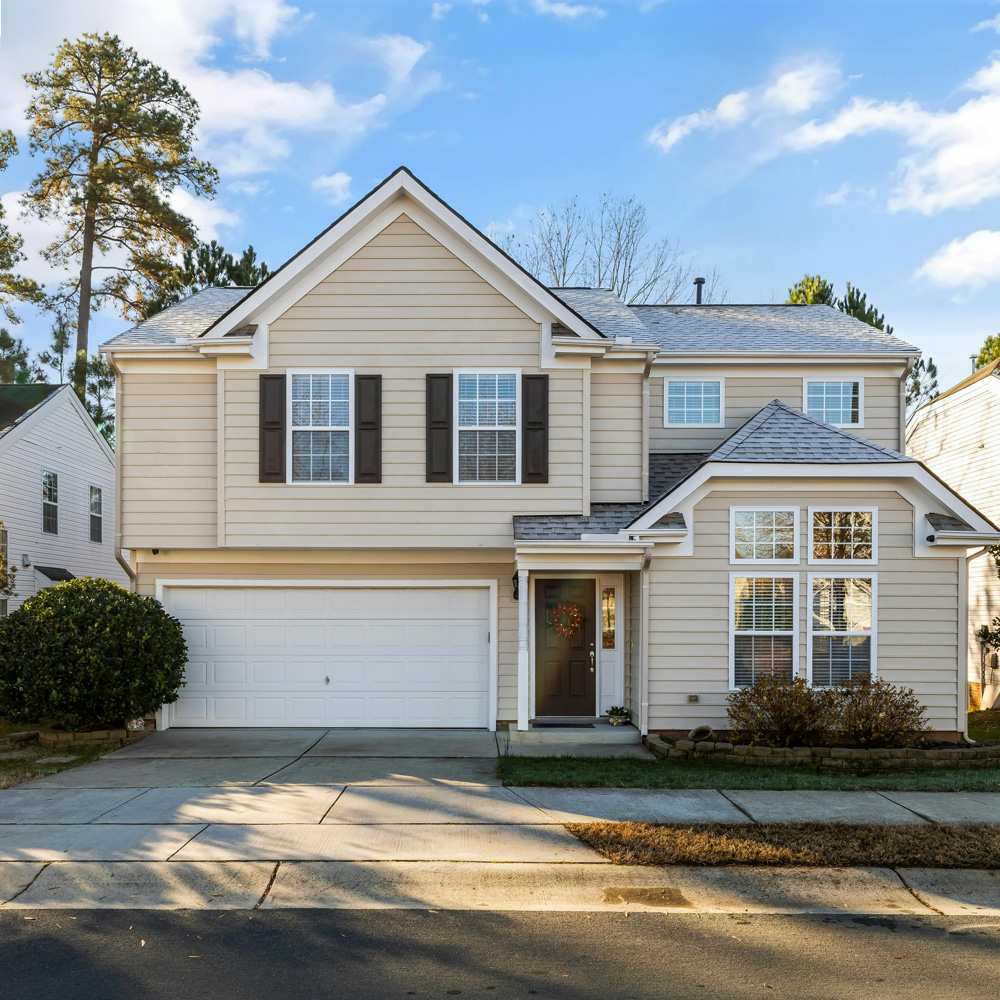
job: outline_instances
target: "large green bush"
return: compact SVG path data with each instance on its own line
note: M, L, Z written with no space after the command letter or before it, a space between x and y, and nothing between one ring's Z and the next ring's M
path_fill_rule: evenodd
M177 699L187 653L180 622L168 614L159 602L133 593L116 584L100 579L82 578L40 591L0 624L0 712L14 722L31 722L46 718L73 730L105 724L116 724L145 715Z
M924 708L911 689L894 686L881 678L873 680L866 675L837 688L810 687L803 678L786 679L764 676L753 684L729 694L728 707L732 742L782 747L848 746L869 749L911 746L928 732Z

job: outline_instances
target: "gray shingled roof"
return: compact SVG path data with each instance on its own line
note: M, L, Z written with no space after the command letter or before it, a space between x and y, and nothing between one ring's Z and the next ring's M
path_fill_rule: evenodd
M0 437L36 408L46 401L63 386L59 384L32 383L23 385L8 384L0 386Z
M976 530L964 520L955 516L937 513L929 513L926 518L935 531L967 531L972 532Z
M181 340L197 337L250 293L254 289L247 287L209 287L199 291L180 302L169 307L103 344L101 348L131 345L171 345Z
M631 338L633 343L641 345L656 345L658 341L629 307L611 289L574 287L551 287L551 291L568 306L608 337Z
M649 457L649 493L652 498L663 496L671 490L704 462L708 453L652 453Z
M844 430L815 419L775 399L761 409L707 457L705 462L796 462L832 464L907 462L916 461L893 450L858 437Z
M655 306L642 305L630 307L665 352L682 353L694 351L785 351L830 353L858 351L911 355L919 350L896 337L878 330L832 307L823 305L713 305Z
M608 503L591 505L591 516L570 515L513 516L515 540L575 540L585 533L601 533L614 534L637 517L647 506L642 503Z

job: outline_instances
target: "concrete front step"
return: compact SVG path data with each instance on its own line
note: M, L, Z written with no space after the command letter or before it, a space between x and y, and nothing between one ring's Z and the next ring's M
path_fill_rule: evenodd
M628 724L613 726L606 722L600 721L588 726L576 726L566 725L537 727L533 725L526 731L510 729L507 734L510 744L576 744L587 743L616 745L641 743L641 736L636 728Z

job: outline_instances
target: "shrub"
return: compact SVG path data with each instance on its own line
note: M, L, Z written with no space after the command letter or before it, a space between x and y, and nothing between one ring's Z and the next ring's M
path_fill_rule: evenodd
M838 691L835 730L839 742L866 749L901 747L911 745L930 730L924 715L925 711L912 689L894 686L881 678L874 680L866 676L848 683Z
M155 600L135 594L118 585L101 579L82 578L43 590L28 600L0 626L0 712L16 723L49 718L70 730L141 717L177 699L187 652L180 623Z
M728 701L728 712L731 723L731 737L734 743L750 743L783 747L828 745L833 735L835 693L829 689L810 687L804 679L796 677L790 680L764 675L753 684L730 694Z

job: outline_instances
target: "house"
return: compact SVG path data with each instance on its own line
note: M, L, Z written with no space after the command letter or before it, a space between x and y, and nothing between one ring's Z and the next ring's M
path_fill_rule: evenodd
M180 700L162 713L161 724L175 726L531 727L537 723L593 720L624 703L638 731L685 732L700 722L724 727L730 690L771 672L830 685L869 671L914 688L927 705L934 730L954 733L965 728L964 577L968 550L1000 539L995 526L902 450L904 378L920 352L900 340L824 306L627 306L606 289L547 289L401 167L255 289L210 287L103 345L117 373L121 535L140 593L157 596L185 624L190 660Z
M128 586L129 574L116 558L115 525L115 457L70 385L0 385L0 518L6 531L0 542L16 572L14 597L0 600L0 618L44 587L81 576L102 577Z
M907 451L922 461L938 476L994 521L1000 521L1000 365L999 358L980 368L967 378L919 408L910 419L907 430ZM979 695L983 668L989 666L974 633L1000 615L1000 565L987 547L971 550L968 562L968 618L963 634L968 647L969 680ZM1000 678L992 671L985 679L987 684L1000 684Z

